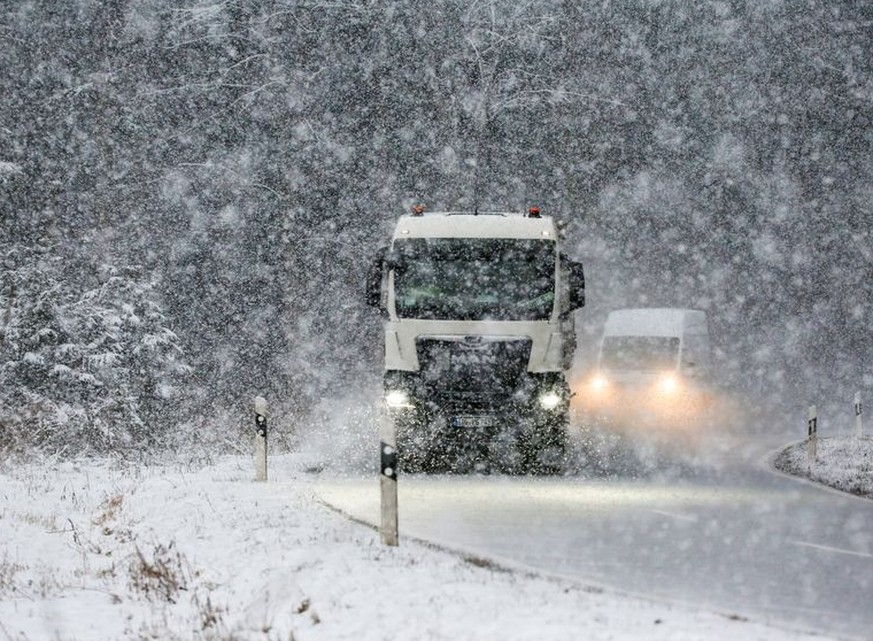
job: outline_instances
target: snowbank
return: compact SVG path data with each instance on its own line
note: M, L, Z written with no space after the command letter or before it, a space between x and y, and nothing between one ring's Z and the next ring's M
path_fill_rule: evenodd
M860 439L854 436L836 436L824 438L819 436L815 461L811 465L808 459L806 440L787 447L778 454L774 462L777 469L790 474L806 478L852 494L873 498L873 440L866 438Z

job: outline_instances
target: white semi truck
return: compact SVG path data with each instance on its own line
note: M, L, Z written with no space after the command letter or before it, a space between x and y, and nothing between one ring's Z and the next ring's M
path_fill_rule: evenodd
M582 265L567 258L561 251L558 226L534 207L527 213L425 213L419 209L398 220L390 245L379 251L368 276L367 303L381 309L384 319L385 363L384 398L395 421L401 465L408 469L463 471L482 468L548 472L559 471L565 448L570 392L565 376L575 349L574 311L584 305L584 278Z

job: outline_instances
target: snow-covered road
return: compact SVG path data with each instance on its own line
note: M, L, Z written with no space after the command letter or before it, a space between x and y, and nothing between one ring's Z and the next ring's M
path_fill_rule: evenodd
M643 480L559 478L543 479L500 477L402 477L400 483L400 536L415 537L504 563L623 590L698 605L712 610L834 634L867 638L873 625L873 502L801 483L768 470L758 454L727 457L717 465L698 467L676 476ZM315 487L321 499L358 519L374 524L378 516L378 488L371 478L322 478Z
M741 512L733 498L740 490L690 483L676 487L552 480L449 478L404 482L402 531L483 552L478 555L456 555L405 539L398 549L381 546L377 532L338 515L312 499L314 489L366 517L376 502L376 477L341 480L334 471L311 474L298 454L272 458L270 482L255 484L251 458L233 456L203 467L179 464L119 466L98 462L5 465L0 471L0 638L17 641L232 640L284 641L422 639L453 641L606 639L780 641L803 638L807 625L782 625L771 611L747 621L735 615L751 609L751 595L734 601L744 606L733 612L708 598L694 599L713 608L599 589L595 580L617 584L612 567L624 567L624 576L633 577L632 564L614 556L622 551L641 562L634 591L671 595L656 584L667 549L649 559L641 530L660 540L686 541L688 559L699 558L701 542L690 536L714 520L713 529ZM829 550L796 544L780 549L771 566L790 565L797 559L831 558ZM869 540L816 540L797 537L809 545L854 546L854 552L869 552ZM547 570L539 573L506 571L487 562L490 556ZM792 495L776 487L766 518L790 519L774 503ZM854 556L856 575L869 571L869 559ZM793 502L816 494L798 486ZM716 533L710 545L725 548L724 533ZM692 576L709 570L685 562ZM799 603L797 607L813 614L819 606ZM707 581L673 574L671 581ZM846 607L855 622L864 612ZM555 519L569 530L551 531ZM833 613L821 619L831 625Z

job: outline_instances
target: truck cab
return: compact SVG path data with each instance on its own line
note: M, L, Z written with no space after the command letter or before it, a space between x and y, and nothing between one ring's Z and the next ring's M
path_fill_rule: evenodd
M396 424L399 453L406 467L457 469L459 457L492 468L497 457L496 445L517 453L515 464L532 471L546 466L545 458L557 459L564 449L570 393L565 377L575 350L574 311L584 304L584 277L581 264L568 259L560 250L559 230L553 219L532 208L528 213L417 212L399 218L389 245L377 254L368 279L368 302L382 310L384 324L384 400Z

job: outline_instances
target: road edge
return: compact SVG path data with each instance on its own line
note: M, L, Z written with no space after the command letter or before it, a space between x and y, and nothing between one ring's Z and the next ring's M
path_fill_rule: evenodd
M689 601L685 601L654 594L625 590L613 585L562 574L558 572L547 572L500 557L485 555L477 551L421 538L413 535L403 535L402 539L432 550L455 556L464 562L480 568L502 573L507 573L523 578L537 579L565 586L570 585L587 594L609 594L619 598L628 598L663 606L667 608L676 607L708 612L729 622L748 623L790 632L809 638L821 638L827 636L824 632L814 629L799 627L778 619L766 620L734 612L727 612ZM378 534L379 530L378 525L351 514L327 501L310 488L312 501L355 524L360 525ZM833 636L834 639L848 637Z

